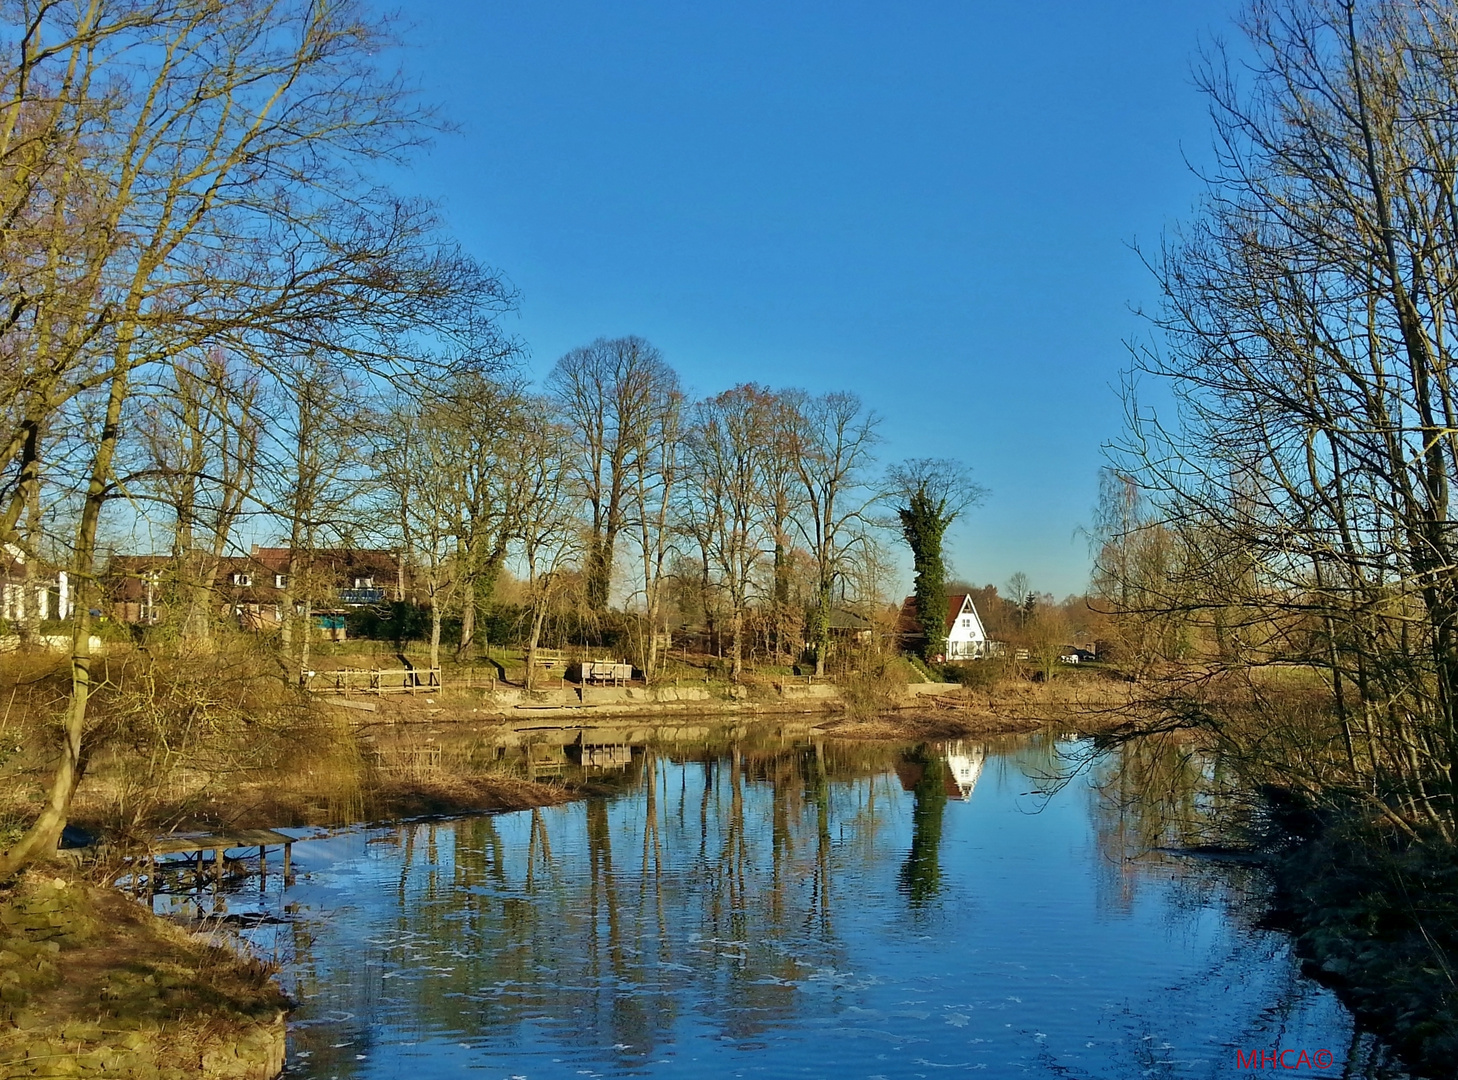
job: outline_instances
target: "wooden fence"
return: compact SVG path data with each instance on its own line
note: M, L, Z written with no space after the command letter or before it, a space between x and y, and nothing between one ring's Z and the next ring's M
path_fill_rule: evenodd
M442 685L440 668L360 669L345 668L327 672L319 672L310 679L309 690L322 693L382 695L389 694L418 694L438 691Z

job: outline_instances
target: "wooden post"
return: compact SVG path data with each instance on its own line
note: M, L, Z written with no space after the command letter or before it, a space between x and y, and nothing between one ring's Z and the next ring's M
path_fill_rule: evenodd
M214 850L214 884L215 894L220 891L223 883L225 849L219 847Z
M154 854L149 852L148 856L147 875L147 888L149 903L149 907L155 895L155 885L156 859Z
M267 874L266 857L266 846L260 845L259 849L260 867L260 892L266 892L266 878Z
M285 888L291 883L291 844L286 843L283 848L283 884Z

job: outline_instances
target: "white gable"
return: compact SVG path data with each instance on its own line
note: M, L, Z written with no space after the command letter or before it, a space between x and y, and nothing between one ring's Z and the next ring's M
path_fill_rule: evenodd
M983 625L970 596L964 596L961 608L953 618L947 634L948 642L985 642L987 638Z
M986 654L988 647L987 635L970 596L963 594L960 608L952 617L947 633L946 657L950 660L966 660L979 658Z

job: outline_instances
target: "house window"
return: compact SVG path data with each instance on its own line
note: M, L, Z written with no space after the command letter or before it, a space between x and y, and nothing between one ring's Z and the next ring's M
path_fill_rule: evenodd
M233 573L231 576L231 584L239 586L251 586L253 583L251 574L247 573Z
M971 621L970 617L963 617L960 622L961 626L964 628L971 628Z
M373 577L354 577L354 588L359 589L374 588L374 581Z
M274 576L274 587L281 589L286 588L289 583L289 578L287 574L277 573Z

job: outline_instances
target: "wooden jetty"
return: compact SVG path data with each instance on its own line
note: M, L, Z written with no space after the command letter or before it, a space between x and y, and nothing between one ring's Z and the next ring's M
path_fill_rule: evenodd
M155 838L146 852L133 855L131 861L132 891L150 896L156 894L160 858L167 865L195 867L198 892L206 879L205 872L210 868L215 891L222 886L228 851L257 849L260 879L266 880L268 848L282 849L283 882L286 887L292 880L291 850L295 837L269 829L240 829L224 832L171 834ZM139 877L139 864L145 860L145 887ZM191 856L184 859L166 858L177 855Z

